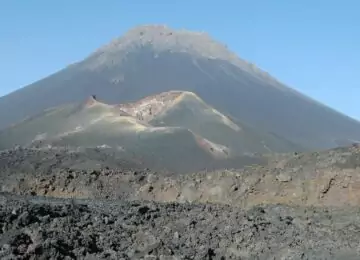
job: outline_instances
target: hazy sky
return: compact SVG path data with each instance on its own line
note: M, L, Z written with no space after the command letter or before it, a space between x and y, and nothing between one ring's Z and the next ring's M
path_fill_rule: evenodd
M360 1L354 0L303 0L299 1L281 0L224 0L220 1L212 0L59 0L2 0L0 6L0 96L40 79L62 68L71 63L82 59L101 45L122 34L131 27L142 24L166 24L172 27L206 31L216 39L224 43L241 57L254 63L288 85L332 107L360 120Z

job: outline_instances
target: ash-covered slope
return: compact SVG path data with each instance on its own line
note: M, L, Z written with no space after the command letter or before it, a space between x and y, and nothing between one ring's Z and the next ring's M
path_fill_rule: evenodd
M278 138L275 136L256 130L237 120L236 124L233 120L226 116L207 104L198 96L195 93L186 91L169 91L144 98L134 103L119 105L120 109L139 119L141 122L145 122L156 127L182 127L188 129L199 136L218 144L221 144L223 149L229 154L236 155L259 153L294 151L302 149L302 147L294 145L286 140Z
M48 109L37 115L29 118L0 132L0 149L8 149L17 145L29 147L69 147L73 149L80 147L99 147L123 154L122 159L136 160L146 167L182 172L194 171L213 167L210 165L233 166L241 166L244 161L238 157L247 157L257 153L263 153L290 149L288 142L279 139L272 143L271 136L263 135L242 128L204 102L193 93L187 92L172 91L149 97L135 103L116 105L103 104L92 97L84 103L70 104ZM248 162L251 163L255 161L249 158Z
M339 145L346 145L360 139L360 123L337 112L285 86L253 65L240 59L225 47L206 34L173 29L163 26L140 26L131 30L123 36L104 46L82 61L72 65L48 77L4 97L0 98L0 128L14 123L25 117L39 112L46 108L68 103L76 102L85 96L96 94L107 103L122 103L136 100L154 94L175 89L195 92L211 105L224 114L228 114L256 129L295 142L308 149L319 148L327 148Z

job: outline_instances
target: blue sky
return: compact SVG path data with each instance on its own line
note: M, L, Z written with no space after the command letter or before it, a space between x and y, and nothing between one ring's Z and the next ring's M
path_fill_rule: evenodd
M206 31L216 39L224 43L241 57L254 63L288 85L350 116L360 119L360 85L359 81L360 67L360 1L354 0L333 1L315 0L290 1L286 0L224 0L220 1L206 0L90 0L33 0L29 1L3 0L0 5L0 96L40 79L62 68L71 63L82 59L97 48L125 32L133 26L144 24L166 24L172 27Z

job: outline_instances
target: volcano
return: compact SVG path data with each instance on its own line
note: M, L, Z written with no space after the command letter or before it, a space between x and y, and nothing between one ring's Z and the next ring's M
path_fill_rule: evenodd
M105 103L113 105L127 103L132 103L150 96L175 90L194 93L215 110L222 114L224 118L217 116L217 122L231 134L237 132L235 124L241 129L247 128L271 137L272 141L281 140L276 146L280 146L282 151L284 140L288 143L287 150L291 152L295 148L301 150L325 149L349 144L360 140L360 123L290 88L249 62L243 60L226 47L207 34L182 30L177 30L161 25L147 25L133 28L119 38L100 48L81 61L73 64L56 73L0 98L0 128L5 128L49 108L78 102L86 97L94 94ZM194 114L185 119L174 116L180 108L172 108L155 120L149 114L140 122L161 126L162 124L176 126L186 122L191 129L204 133L195 122L199 119ZM246 138L239 138L243 144L243 150L254 151L261 140L254 142ZM209 131L205 134L211 139L218 140L217 133ZM130 114L134 112L130 106L125 110ZM203 106L200 101L199 106Z

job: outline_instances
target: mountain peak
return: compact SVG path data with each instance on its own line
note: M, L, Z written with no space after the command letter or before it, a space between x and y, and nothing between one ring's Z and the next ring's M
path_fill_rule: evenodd
M109 43L101 47L92 54L83 64L88 69L95 70L102 69L104 66L108 68L118 65L125 61L128 54L143 47L150 47L155 55L164 52L181 53L190 55L193 59L202 58L214 60L226 61L260 79L268 81L277 82L277 80L273 78L266 72L256 67L255 65L240 58L225 45L211 37L208 33L204 32L192 31L184 29L175 29L165 25L155 24L156 25L149 24L135 27L129 30L123 35L113 40Z
M195 32L183 29L174 29L165 25L140 25L129 30L122 36L115 39L108 44L100 48L97 52L110 51L119 51L126 47L137 45L138 46L147 45L151 45L155 51L171 50L176 51L187 51L201 54L206 47L211 45L214 53L219 51L226 52L227 50L226 46L219 43L211 38L207 33L201 32Z
M229 61L235 65L240 66L249 66L249 63L243 60L238 58L236 54L232 52L223 44L215 40L208 34L204 32L198 32L181 29L174 29L164 25L143 25L132 28L122 36L115 39L97 50L91 57L103 61L107 59L111 59L113 64L119 61L126 56L127 53L139 47L149 46L157 53L165 51L187 53L192 55L195 57L201 57L211 59L219 59Z
M212 39L211 38L208 33L204 32L192 31L185 29L175 29L166 25L162 24L149 24L145 25L141 25L134 27L128 31L124 36L128 36L132 34L143 36L146 34L151 34L154 36L171 36L175 34L178 35L198 36L206 37L210 40Z

